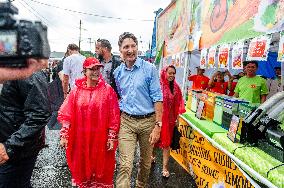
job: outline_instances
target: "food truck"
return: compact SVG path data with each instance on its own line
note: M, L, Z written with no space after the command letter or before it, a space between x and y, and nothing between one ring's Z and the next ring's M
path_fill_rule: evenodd
M186 113L180 115L178 129L181 134L179 141L180 149L171 150L171 156L189 173L193 176L198 187L279 187L284 188L284 92L278 92L262 104L254 103L241 99L204 90L191 90L191 84L188 80L188 75L196 74L196 67L202 67L205 71L205 75L209 77L216 71L228 71L234 75L244 71L242 62L254 60L258 62L257 74L272 80L275 76L274 67L281 67L281 76L283 74L284 48L284 1L280 0L213 0L173 0L157 17L156 34L157 56L159 69L172 64L177 68L176 80L183 91L183 95L186 100ZM283 91L283 75L281 77L279 88Z

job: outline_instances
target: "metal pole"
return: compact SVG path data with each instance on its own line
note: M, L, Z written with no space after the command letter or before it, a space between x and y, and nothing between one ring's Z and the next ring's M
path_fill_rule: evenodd
M88 38L89 42L90 49L90 53L92 49L91 47L92 42L93 43L91 40L91 38Z
M81 27L82 23L80 19L79 33L79 51L81 50L80 46L81 48L81 30L82 28Z

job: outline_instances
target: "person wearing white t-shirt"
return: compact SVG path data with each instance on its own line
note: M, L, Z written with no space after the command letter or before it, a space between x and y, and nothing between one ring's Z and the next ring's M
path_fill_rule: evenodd
M65 59L63 63L63 83L62 81L64 95L64 99L65 99L68 93L70 87L71 90L75 85L75 80L83 76L83 72L82 74L83 68L83 63L85 59L85 57L80 54L79 51L79 47L75 44L69 44L67 48L68 52L71 55L66 58Z

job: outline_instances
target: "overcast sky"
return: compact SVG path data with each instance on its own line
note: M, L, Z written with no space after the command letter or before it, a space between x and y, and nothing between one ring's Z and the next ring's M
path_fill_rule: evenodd
M13 3L19 10L18 18L33 20L40 20L48 26L48 36L50 45L52 51L65 51L68 44L70 43L74 43L78 44L79 36L79 26L80 18L82 21L82 40L81 44L82 50L90 50L90 38L92 42L99 38L105 38L109 40L113 47L113 51L118 51L117 40L118 42L118 36L125 31L133 32L139 40L139 50L147 51L150 42L154 23L155 22L146 20L154 20L155 15L154 12L160 8L165 8L169 4L171 0L15 0ZM53 6L88 13L98 16L93 16L75 13L52 7ZM99 17L104 16L118 18L123 18L121 19L116 19ZM94 42L91 46L92 51L94 51ZM52 6L43 5L45 4L51 5Z

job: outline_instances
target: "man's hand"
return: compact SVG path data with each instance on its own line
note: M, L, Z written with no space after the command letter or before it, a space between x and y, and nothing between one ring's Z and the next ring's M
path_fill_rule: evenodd
M64 74L63 74L62 86L64 95L64 98L65 100L68 94L69 84L69 76Z
M68 144L68 140L65 138L61 138L60 141L60 145L61 147L66 149Z
M0 144L0 165L5 163L5 162L9 160L9 156L7 155L6 150L3 144L1 142Z
M154 144L158 142L160 137L161 127L155 126L154 130L153 128L151 135L150 133L149 141L152 146L154 146Z
M108 139L107 144L107 151L113 150L114 148L114 140L110 139Z
M32 59L28 59L27 62L27 67L21 68L15 68L1 67L0 70L0 83L10 80L16 80L25 79L29 77L35 72L48 67L48 60L46 59L38 59L40 60Z

